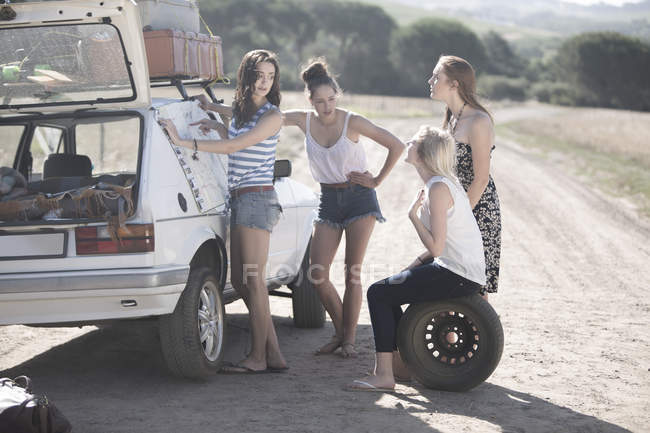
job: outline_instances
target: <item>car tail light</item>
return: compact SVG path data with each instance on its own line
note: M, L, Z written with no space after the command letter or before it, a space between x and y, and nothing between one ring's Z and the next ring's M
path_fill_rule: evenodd
M76 255L133 253L150 252L154 250L154 233L153 224L131 224L116 228L115 236L111 236L110 230L108 226L97 226L79 227L75 229L76 247Z

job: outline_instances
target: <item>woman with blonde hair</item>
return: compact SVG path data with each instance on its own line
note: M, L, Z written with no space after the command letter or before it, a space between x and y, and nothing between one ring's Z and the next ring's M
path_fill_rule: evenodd
M422 302L428 302L469 295L480 291L486 280L482 239L477 223L472 213L468 197L455 175L456 148L453 136L440 129L423 126L408 144L406 162L413 165L424 185L418 192L408 211L408 215L425 249L405 270L398 274L375 283L369 289L367 295L376 348L376 361L374 374L350 383L347 388L354 391L378 391L389 392L394 389L396 377L409 377L408 371L401 361L396 344L396 331L402 312L401 305Z
M486 266L486 283L481 292L487 299L487 293L497 293L499 275L501 240L501 221L499 200L494 182L490 174L490 165L491 153L494 148L494 129L493 120L489 112L478 100L476 94L476 78L474 70L468 61L456 56L441 56L438 61L428 82L430 86L430 98L444 102L446 106L443 128L449 131L456 141L457 161L457 176L467 193L482 236Z
M311 61L302 73L306 95L315 110L292 110L284 112L284 125L299 127L305 135L305 145L313 178L321 185L320 203L310 251L311 271L314 286L334 325L335 334L330 341L317 350L316 354L332 353L340 347L340 354L344 357L356 356L355 343L356 331L362 300L361 269L367 245L376 221L383 222L384 218L379 207L375 190L393 168L404 148L404 144L391 133L362 116L336 106L341 92L335 78L329 73L327 64L322 57ZM330 278L330 268L343 234L346 238L345 265L345 293L342 301ZM369 172L363 145L358 141L364 135L389 150L383 166L375 177Z

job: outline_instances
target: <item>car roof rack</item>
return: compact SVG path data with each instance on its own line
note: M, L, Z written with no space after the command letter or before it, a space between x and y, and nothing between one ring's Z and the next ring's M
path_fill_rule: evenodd
M150 87L154 88L165 87L169 87L173 86L177 88L183 100L189 100L190 98L187 94L185 87L190 86L201 86L211 99L216 103L223 103L223 100L217 100L213 92L212 85L217 84L226 84L230 81L226 79L210 80L191 79L175 78L170 78L168 79L158 80L150 82Z

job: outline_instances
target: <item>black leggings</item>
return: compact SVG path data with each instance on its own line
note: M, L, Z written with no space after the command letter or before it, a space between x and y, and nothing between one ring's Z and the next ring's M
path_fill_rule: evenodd
M458 275L435 263L421 265L375 283L368 289L367 297L375 341L376 352L391 352L397 349L396 342L396 332L399 321L403 313L400 305L422 302L428 302L470 295L479 292L481 285Z

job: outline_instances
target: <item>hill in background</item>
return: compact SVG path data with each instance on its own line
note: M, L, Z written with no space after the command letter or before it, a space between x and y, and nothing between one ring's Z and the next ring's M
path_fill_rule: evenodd
M446 17L460 20L477 33L482 34L492 30L497 32L510 42L518 53L526 57L540 57L555 49L564 38L580 33L598 31L614 31L650 42L650 0L646 0L638 3L629 3L619 7L601 3L587 6L567 2L560 0L531 0L514 2L510 0L466 0L454 3L443 0L362 0L366 3L379 5L401 25L407 25L419 19L429 16Z

